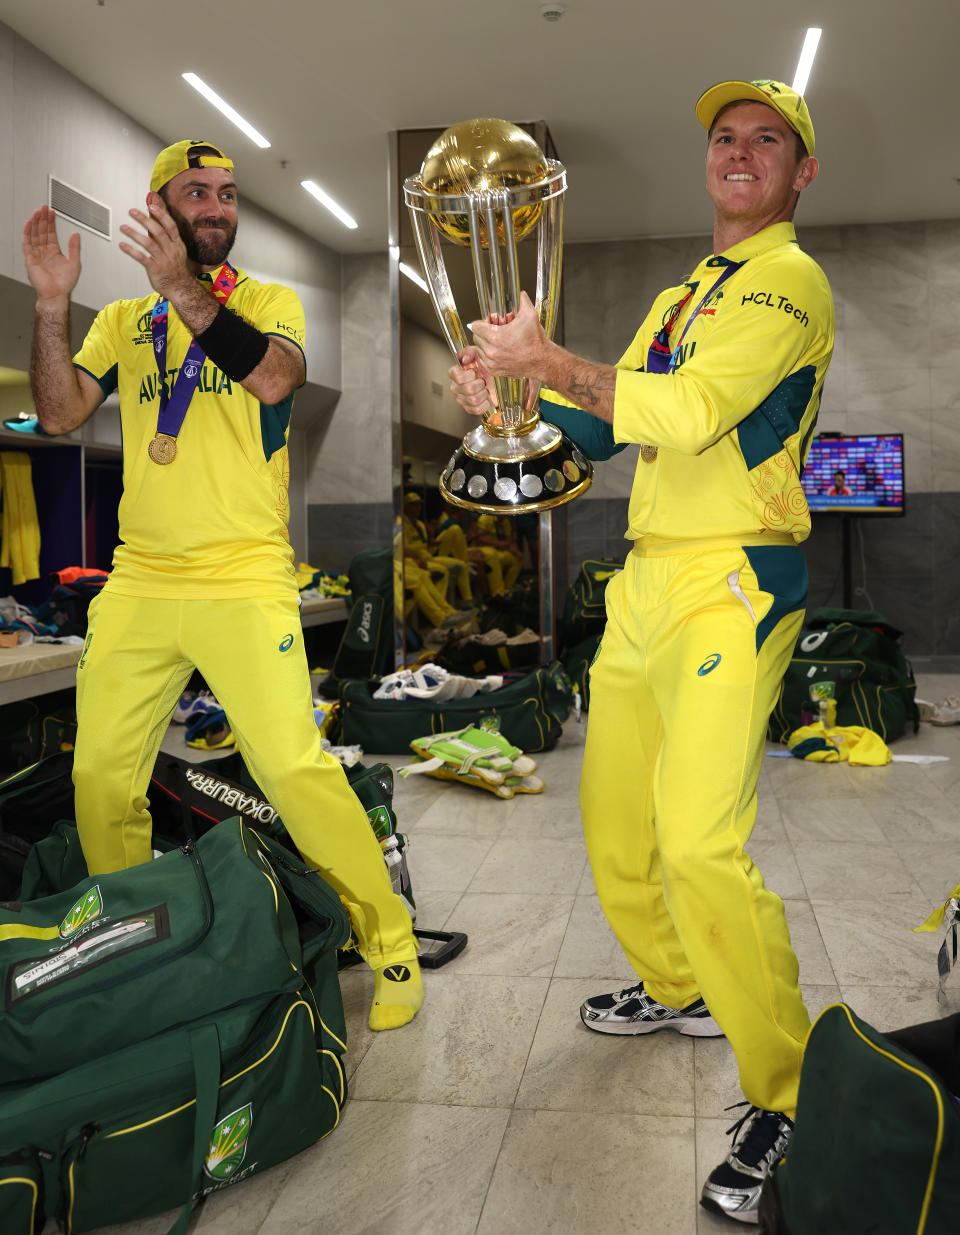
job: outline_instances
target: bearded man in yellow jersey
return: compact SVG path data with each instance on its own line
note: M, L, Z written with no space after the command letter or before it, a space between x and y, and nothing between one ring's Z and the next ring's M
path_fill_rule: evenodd
M698 1037L725 1034L734 1048L749 1109L726 1159L707 1177L701 1203L742 1222L756 1223L762 1181L790 1141L803 1049L809 1026L782 906L745 850L757 813L757 786L767 722L802 622L808 578L799 545L811 528L800 479L834 342L834 306L824 273L797 245L792 220L799 195L818 175L812 123L804 100L782 82L723 82L700 97L696 115L709 132L705 177L714 208L713 250L682 284L660 295L617 367L589 363L548 341L528 300L509 323L475 322L474 343L450 374L454 391L467 410L481 412L494 395L490 375L526 375L545 382L541 414L566 430L592 457L606 457L625 442L642 445L629 507L630 552L623 572L607 586L607 625L591 677L591 705L581 786L581 805L588 851L601 905L640 981L631 988L587 999L580 1011L585 1026L609 1034L641 1034L668 1027Z
M119 540L108 582L90 609L90 627L77 674L78 731L74 772L77 821L84 855L92 875L124 868L151 859L151 823L146 796L157 753L180 695L196 666L228 714L240 752L304 857L330 882L346 905L364 956L376 975L370 1027L384 1030L410 1021L422 1003L423 993L410 917L391 885L378 843L338 761L323 752L314 718L291 547L288 538L288 432L293 393L305 380L303 309L288 287L259 283L227 262L237 227L237 194L232 161L210 143L186 140L164 149L156 159L144 210L132 209L120 248L143 268L154 291L148 297L114 302L100 312L75 359L69 353L69 299L80 275L80 239L74 232L64 255L57 240L54 213L44 205L23 228L23 252L28 276L37 294L31 380L40 425L50 434L68 433L86 421L113 390L119 393L124 452L124 490L119 509Z

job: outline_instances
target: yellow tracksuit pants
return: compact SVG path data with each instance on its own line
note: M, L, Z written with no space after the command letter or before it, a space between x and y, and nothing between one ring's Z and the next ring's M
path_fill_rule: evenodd
M480 544L479 548L489 573L488 582L490 595L499 595L510 589L518 578L522 563L521 557L509 550Z
M472 593L470 575L470 565L467 552L467 544L464 530L457 524L453 524L436 536L437 556L446 563L456 560L462 563L462 569L456 574L456 584L460 598L468 607L472 602Z
M432 553L427 556L428 570L431 574L438 574L442 568L444 574L435 583L436 587L445 598L448 594L449 577L453 576L460 599L468 603L471 599L468 563L454 556L449 556L437 553Z
M196 666L225 711L248 769L280 816L305 861L317 868L345 902L364 957L373 966L406 962L417 954L409 913L393 891L379 844L339 762L323 751L313 713L311 688L296 597L189 601L130 598L105 591L91 603L88 637L78 668L78 728L74 768L77 822L83 851L92 875L125 868L152 858L148 789L158 750L177 702Z
M802 623L807 575L800 549L779 544L750 547L709 543L680 552L633 552L607 590L607 623L598 657L591 671L591 701L581 788L581 805L588 853L601 905L615 934L652 999L679 1009L701 996L734 1048L745 1098L759 1107L794 1115L802 1052L810 1024L798 986L798 964L790 942L782 900L769 890L745 849L757 814L757 787L769 715Z
M403 567L403 592L409 595L410 600L404 603L403 610L405 617L415 605L419 608L428 622L434 627L440 627L446 617L455 611L431 578L429 571L419 567L413 559L405 557Z

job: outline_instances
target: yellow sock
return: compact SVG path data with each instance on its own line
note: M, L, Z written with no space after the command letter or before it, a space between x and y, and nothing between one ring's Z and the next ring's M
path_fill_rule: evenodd
M411 1021L422 1005L424 994L419 965L416 959L405 962L388 965L373 969L375 981L375 993L369 1019L370 1029L383 1030L399 1027Z

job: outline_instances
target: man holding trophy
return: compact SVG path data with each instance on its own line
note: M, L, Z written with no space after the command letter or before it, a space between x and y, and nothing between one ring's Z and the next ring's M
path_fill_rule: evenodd
M810 532L810 518L799 481L834 343L834 306L824 273L797 245L792 220L799 195L817 176L813 126L804 100L780 81L722 82L701 96L695 113L709 133L705 177L714 209L714 249L682 284L660 294L618 365L593 364L553 344L525 295L515 313L484 315L450 373L453 391L467 411L488 416L506 375L544 383L540 418L559 427L587 457L604 458L629 442L642 445L629 506L630 555L607 591L607 623L600 654L591 671L591 705L581 787L581 805L588 852L602 908L640 980L631 988L587 999L579 1013L587 1028L631 1036L669 1027L693 1036L727 1035L735 1052L748 1108L730 1152L703 1185L702 1204L742 1222L756 1223L762 1181L789 1144L808 1022L783 908L745 851L756 818L758 781L768 719L803 620L808 577L799 544Z

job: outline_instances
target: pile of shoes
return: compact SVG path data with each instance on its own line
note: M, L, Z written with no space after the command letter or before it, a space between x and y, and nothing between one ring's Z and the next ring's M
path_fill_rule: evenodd
M921 721L943 726L956 724L960 723L960 698L953 696L948 696L937 704L917 698L915 701Z
M499 733L499 723L497 717L487 717L478 726L469 726L460 730L427 736L412 740L411 747L419 761L401 769L399 775L425 774L488 790L500 798L509 799L517 793L541 793L545 787L542 779L531 774L536 770L537 764Z
M206 691L195 692L187 691L181 696L172 718L175 723L186 725L186 744L191 747L208 750L221 749L235 745L235 739L224 712L212 694Z

